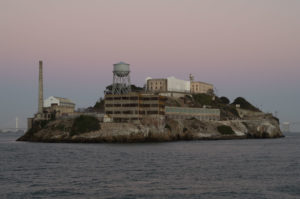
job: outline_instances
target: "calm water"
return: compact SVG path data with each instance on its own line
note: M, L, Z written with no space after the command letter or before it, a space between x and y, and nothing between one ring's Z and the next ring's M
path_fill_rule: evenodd
M131 144L55 144L18 142L14 141L20 134L0 134L0 198L146 198L208 198L212 199L223 198L231 198L255 199L264 198L300 198L300 133L291 133L282 139L207 141L189 141L165 143Z

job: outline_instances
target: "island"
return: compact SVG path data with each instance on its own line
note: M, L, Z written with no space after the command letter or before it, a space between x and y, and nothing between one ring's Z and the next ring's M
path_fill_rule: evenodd
M279 127L279 119L269 113L264 113L241 96L231 102L226 96L219 97L214 93L212 84L196 81L191 74L189 81L181 80L171 77L164 79L157 79L147 78L144 88L130 84L129 71L129 64L122 62L114 64L114 83L106 87L105 96L97 101L94 106L81 110L74 111L75 105L70 99L52 96L43 101L43 92L42 62L40 60L39 97L38 111L33 118L28 118L28 131L17 141L46 142L73 142L88 143L115 142L119 143L146 142L159 142L185 140L206 140L260 138L277 138L284 137Z
M284 137L279 127L279 120L271 114L262 112L243 98L239 97L233 103L228 104L229 100L225 97L215 97L213 101L210 95L199 94L192 97L188 95L180 98L167 97L166 105L171 105L179 108L186 107L199 107L202 103L209 104L211 107L220 108L220 120L202 121L195 117L187 118L170 118L166 117L163 121L158 121L156 118L146 117L140 120L131 122L106 122L100 121L93 113L80 115L74 118L64 117L58 119L44 120L36 121L33 125L18 141L44 142L89 142L93 143L98 142L156 142L184 140L205 140L228 139L263 138L277 138ZM100 100L92 109L94 111L103 108L104 100Z

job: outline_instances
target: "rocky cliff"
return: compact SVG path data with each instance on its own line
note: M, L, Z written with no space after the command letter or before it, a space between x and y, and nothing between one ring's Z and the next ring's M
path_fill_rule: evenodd
M165 141L188 140L232 139L259 138L278 138L284 136L280 130L278 119L269 114L263 113L242 98L237 98L233 104L223 103L221 98L214 99L213 101L209 101L211 98L204 96L204 98L200 96L192 97L188 96L181 99L168 99L167 104L174 106L186 106L193 107L202 106L204 103L221 110L221 121L200 121L194 118L188 119L167 119L164 121L159 121L155 119L147 118L135 123L101 123L95 118L59 119L52 121L44 121L36 122L33 127L25 135L18 139L18 141L53 142L148 142ZM236 108L237 103L241 104L241 108Z
M18 139L18 141L54 142L139 142L162 141L191 140L227 139L260 138L277 138L283 136L279 128L277 120L272 118L267 118L259 120L240 120L218 121L200 121L196 119L182 120L167 120L164 124L160 124L156 121L151 119L145 119L138 123L99 123L101 127L97 130L81 133L74 134L70 131L74 121L72 119L52 121L42 127L36 127L28 131L25 135Z

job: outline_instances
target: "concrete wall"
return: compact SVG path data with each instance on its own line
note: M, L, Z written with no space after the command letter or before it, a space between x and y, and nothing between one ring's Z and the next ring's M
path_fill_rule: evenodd
M147 82L147 91L154 92L163 92L167 91L167 79L148 79Z
M166 106L165 109L166 115L168 118L179 119L186 119L194 117L200 120L206 121L213 120L220 120L220 110L218 109L199 108L180 107L170 107Z
M189 93L190 91L190 81L181 80L174 77L168 77L167 80L167 91L184 92Z
M116 122L130 121L138 120L144 117L157 117L165 114L164 110L166 98L162 96L150 94L146 94L130 93L131 94L115 95L105 95L105 114L111 118Z
M159 95L168 97L172 97L176 98L185 97L186 95L190 95L188 93L176 92L160 92Z
M202 82L191 82L191 93L206 93L210 91L208 90L213 90L213 85L211 84L206 83Z
M60 101L56 98L52 96L44 100L44 107L51 107L51 104L55 104L60 105Z

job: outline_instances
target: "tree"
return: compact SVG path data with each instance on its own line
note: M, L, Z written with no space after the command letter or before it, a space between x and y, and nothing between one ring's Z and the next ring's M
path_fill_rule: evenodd
M219 98L221 102L221 103L225 104L229 104L230 102L230 101L227 97L223 96Z

